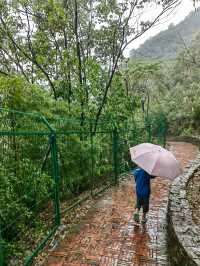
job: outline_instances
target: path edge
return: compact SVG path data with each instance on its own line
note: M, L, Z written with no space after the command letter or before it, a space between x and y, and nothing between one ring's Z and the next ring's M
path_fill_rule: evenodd
M178 266L182 265L187 266L193 266L200 265L200 249L198 248L200 244L200 228L193 222L192 217L192 212L190 208L189 203L186 196L186 191L189 180L193 177L194 173L200 168L200 153L199 151L195 159L190 162L182 174L174 180L172 184L169 192L168 209L167 213L168 225L168 252L170 265ZM173 140L178 141L182 141L191 143L200 146L200 138L192 137L179 137L177 138L173 138Z

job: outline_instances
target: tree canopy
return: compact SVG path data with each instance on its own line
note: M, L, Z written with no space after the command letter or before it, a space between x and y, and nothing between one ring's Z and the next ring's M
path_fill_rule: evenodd
M114 0L110 1L90 0L68 0L56 1L52 0L44 1L9 1L1 0L0 5L0 38L1 42L0 49L0 54L2 63L0 69L1 73L5 75L10 75L20 73L29 83L38 84L42 86L50 91L55 100L64 99L68 104L69 114L75 106L76 110L83 119L87 115L96 116L97 122L101 114L107 101L108 92L115 89L112 85L113 78L123 57L123 51L129 44L139 37L173 9L182 1L177 0L147 1L143 0L137 1L130 0L118 1ZM152 19L141 18L141 14L148 8L155 10L156 6L160 6Z

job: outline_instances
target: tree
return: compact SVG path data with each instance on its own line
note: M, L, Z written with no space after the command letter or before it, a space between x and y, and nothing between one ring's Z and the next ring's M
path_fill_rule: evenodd
M199 80L200 71L199 64L200 66L199 49L199 33L193 41L192 41L190 46L186 45L183 39L183 45L185 48L182 52L181 51L175 61L167 62L162 62L160 66L160 70L155 72L157 74L152 76L154 86L151 91L152 98L153 100L151 106L151 112L155 117L161 113L165 116L170 123L170 133L175 134L191 134L195 129L198 133L200 121L200 113L199 109L200 101L200 89L199 85L200 79Z
M170 13L176 6L180 4L181 0L164 0L160 1L130 0L119 1L113 0L108 1L104 0L68 0L56 1L52 0L44 1L9 1L1 0L0 13L0 36L1 40L0 53L3 63L0 70L5 75L9 75L13 73L21 73L29 82L42 84L45 87L50 89L55 100L62 98L68 101L69 112L75 105L83 123L85 115L96 115L96 122L93 129L95 133L97 124L106 103L109 90L115 90L112 87L112 82L120 61L123 57L123 51L128 45L138 38L154 25L158 23L163 16ZM143 19L141 18L146 8L154 8L159 5L158 12L150 19ZM90 107L92 98L96 98L96 111Z
M149 120L148 119L149 115L149 108L150 104L151 98L155 98L155 93L153 93L153 91L160 76L160 62L143 62L137 61L139 62L130 62L128 68L124 71L124 75L125 83L127 94L132 100L140 98L139 99L142 113L144 114L145 119Z

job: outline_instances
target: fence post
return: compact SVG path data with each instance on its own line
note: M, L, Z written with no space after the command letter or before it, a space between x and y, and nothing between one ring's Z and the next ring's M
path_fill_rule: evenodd
M91 130L90 135L90 144L91 160L91 182L92 180L91 189L91 195L93 198L94 194L93 196L94 182L94 142L93 138L94 134L93 135Z
M0 226L0 266L3 266L4 264L4 244L5 244L2 238L1 231L1 223Z
M50 136L51 154L53 169L54 189L54 203L55 219L55 223L58 227L60 225L61 221L60 212L59 195L59 176L58 159L57 147L56 138L56 134L54 133Z
M116 126L113 131L113 155L114 171L114 184L116 185L118 182L118 162L119 164L118 159L118 141L119 137L118 132Z
M167 129L167 124L168 123L164 122L164 126L163 135L163 146L166 147L166 139L167 133L168 127Z
M145 120L146 128L148 136L148 140L146 140L150 143L152 140L151 128L151 124L149 118L146 118Z

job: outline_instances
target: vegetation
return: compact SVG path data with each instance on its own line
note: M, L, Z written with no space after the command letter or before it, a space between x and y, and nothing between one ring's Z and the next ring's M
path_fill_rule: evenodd
M132 77L134 81L134 84L132 81L132 89L137 90L136 88L140 88L140 94L143 87L142 92L148 94L148 96L143 97L150 110L151 115L156 116L156 117L161 115L166 119L169 126L168 134L179 135L184 135L199 134L199 119L200 115L199 108L200 103L199 98L200 89L199 85L200 63L200 58L199 56L200 52L199 48L200 34L197 34L195 39L192 40L190 46L185 46L184 50L180 52L175 60L171 61L147 61L139 61L139 63L135 64L131 60L130 66L132 63L135 67L130 67L129 72L133 71ZM137 85L137 79L133 78L137 75L137 71L143 69L140 75L142 82L142 87ZM147 77L147 68L148 70L148 80ZM137 86L135 87L135 81Z
M186 46L190 45L192 40L199 31L200 33L200 9L198 9L190 13L183 21L176 25L170 24L167 30L161 32L155 36L149 39L136 50L133 49L130 53L130 57L133 59L151 59L168 60L175 59L179 52L185 49L185 45Z
M34 107L34 113L24 113L12 112L0 110L1 123L0 130L2 134L0 138L1 142L0 185L0 202L1 232L6 245L6 259L9 260L9 265L17 264L21 265L25 256L30 255L30 252L54 225L54 192L55 184L52 178L52 165L50 144L52 140L51 133L37 111L41 112L45 116L57 133L57 139L60 182L59 181L60 202L69 201L69 205L80 194L90 189L94 190L114 180L113 167L113 130L116 126L119 132L118 151L118 168L120 172L129 170L130 159L128 155L129 147L138 143L146 141L149 137L146 125L135 121L134 109L139 115L139 96L125 92L123 85L123 71L117 74L113 84L118 87L118 94L107 96L113 98L118 103L117 108L114 104L107 107L110 113L118 116L117 120L111 120L112 116L99 120L98 129L94 136L90 128L95 121L87 118L82 126L80 119L67 118L66 106L65 101L60 100L55 103L51 96L38 85L30 84L21 77L1 77L1 86L0 86L2 106L30 112ZM160 126L156 123L158 127L154 133L155 138Z
M68 113L71 115L77 114L83 121L85 116L91 116L96 118L93 131L96 130L97 123L101 115L105 110L106 103L108 104L108 93L115 94L115 88L113 85L118 66L123 57L123 51L131 42L138 38L163 17L161 16L168 14L179 2L178 0L166 1L148 1L143 0L134 2L130 0L118 1L114 0L110 1L95 0L45 1L22 1L1 1L0 12L0 36L1 44L0 49L1 63L1 73L8 75L19 73L30 83L42 85L48 89L52 96L56 101L63 99L68 105ZM150 20L141 20L140 17L146 8L154 9L157 5L161 7Z
M165 125L169 123L169 133L174 134L190 133L198 129L199 117L199 98L195 96L199 93L199 35L192 43L191 47L185 45L184 51L172 62L146 61L124 61L123 52L127 45L139 37L165 14L171 11L179 1L102 1L97 0L63 1L26 1L0 1L0 56L1 60L0 71L0 107L32 113L28 114L0 110L1 123L0 128L1 157L0 162L0 234L6 243L6 261L11 265L21 265L23 260L53 226L55 209L54 203L55 180L52 179L52 168L51 147L54 137L47 124L44 116L55 130L57 137L60 201L67 201L90 189L94 189L113 180L113 141L114 127L118 130L118 171L129 170L130 162L127 149L136 143L148 140L158 142L165 130ZM146 7L154 8L155 4L162 5L162 10L150 21L140 21L139 17ZM140 10L137 18L135 11Z

